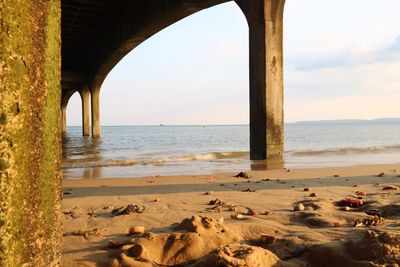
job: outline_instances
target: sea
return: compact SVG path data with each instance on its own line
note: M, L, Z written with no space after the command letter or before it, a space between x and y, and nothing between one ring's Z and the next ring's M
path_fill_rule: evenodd
M69 179L92 178L118 178L171 175L206 175L219 172L234 172L250 170L253 163L249 158L249 125L210 125L178 126L160 125L158 126L105 126L101 128L101 137L97 139L82 136L82 128L75 126L69 126L62 142L63 150L62 170L65 178ZM285 125L285 150L284 167L289 168L309 168L400 163L400 122L384 122L376 123L357 121L353 122L290 123Z

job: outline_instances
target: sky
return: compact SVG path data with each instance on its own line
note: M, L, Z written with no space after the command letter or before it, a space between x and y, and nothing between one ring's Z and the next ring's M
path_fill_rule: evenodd
M157 33L132 51L117 64L107 77L101 89L101 125L109 125L208 124L247 124L249 116L248 53L248 27L243 14L233 1L204 10L186 18ZM284 19L284 74L285 122L308 120L345 119L370 119L384 117L400 117L400 0L286 0ZM67 110L67 125L81 125L81 101L77 92L70 100Z

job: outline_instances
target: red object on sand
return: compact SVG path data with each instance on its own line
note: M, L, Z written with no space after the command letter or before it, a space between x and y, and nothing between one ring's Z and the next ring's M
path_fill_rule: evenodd
M340 202L341 205L354 208L359 207L363 205L363 201L364 200L355 198L349 197L348 198L342 199Z
M360 196L366 196L367 194L365 192L361 191L356 191L355 193Z

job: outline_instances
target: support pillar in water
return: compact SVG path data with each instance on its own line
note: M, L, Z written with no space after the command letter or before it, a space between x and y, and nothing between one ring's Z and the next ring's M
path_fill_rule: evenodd
M91 89L91 106L92 124L92 137L100 137L100 89L99 87L95 87Z
M90 99L90 91L88 87L83 87L83 88L80 92L80 94L82 102L82 128L83 136L89 136L90 134L90 106L91 108Z
M284 152L284 125L283 102L283 15L285 0L236 0L237 4L241 7L245 15L249 25L250 75L250 155L251 159L258 160L264 159L271 160L282 161Z

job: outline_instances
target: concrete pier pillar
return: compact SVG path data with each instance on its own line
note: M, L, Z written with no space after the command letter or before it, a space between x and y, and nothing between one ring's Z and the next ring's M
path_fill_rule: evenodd
M61 110L61 128L62 134L66 134L67 132L66 114L67 105L62 105Z
M92 126L92 137L99 137L100 135L100 88L92 88L91 91L91 108Z
M235 0L243 11L249 24L250 76L250 157L255 160L264 159L282 161L284 152L284 124L283 101L283 14L285 0Z
M61 252L61 176L60 167L61 151L60 116L61 90L60 86L61 66L61 13L59 0L42 0L38 1L26 0L0 0L0 140L0 266L61 266Z
M84 87L80 92L80 94L82 102L82 130L83 136L89 136L90 134L90 105L91 107L90 100L90 91L88 87Z

